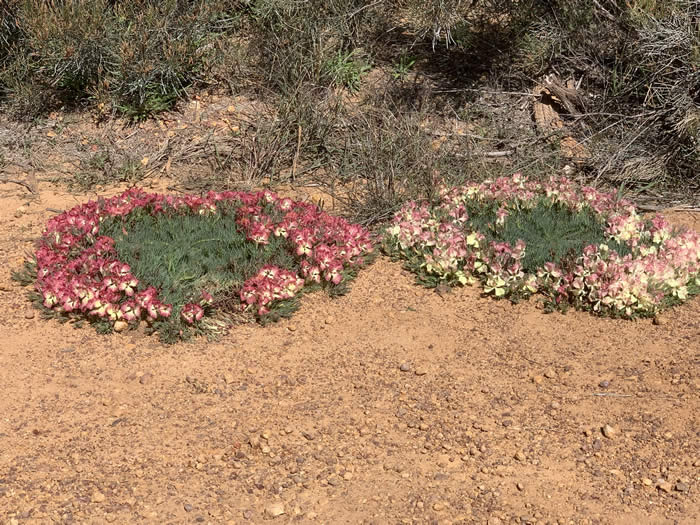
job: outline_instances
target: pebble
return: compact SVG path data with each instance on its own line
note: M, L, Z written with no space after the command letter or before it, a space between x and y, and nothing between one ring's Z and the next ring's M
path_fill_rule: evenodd
M670 493L672 491L673 487L671 483L665 481L661 481L656 485L658 489L666 493Z
M128 328L129 324L125 321L119 320L114 323L114 327L113 328L115 332L119 333L124 331Z
M407 363L403 363L399 366L399 370L403 372L407 372L410 371L410 365Z
M604 437L611 439L615 436L616 432L615 428L608 424L607 424L603 426L601 430Z
M414 372L416 376L423 376L427 374L427 369L420 367L418 367Z
M599 387L604 388L608 388L610 385L610 381L608 380L603 380L599 382Z
M647 478L642 478L641 481L643 485L647 486L651 486L653 482L652 481L651 479Z
M303 431L302 434L302 436L306 439L310 441L312 441L315 439L315 435L313 433L305 431Z
M183 506L183 507L186 512L190 512L193 510L193 506L191 504L187 503L186 502Z
M516 485L517 490L519 491L523 491L525 487L524 486L522 483L518 482Z
M521 461L521 462L526 460L526 456L525 455L522 451L518 451L514 456L514 457L517 461Z
M540 384L542 384L544 380L543 376L537 375L532 378L532 382L539 385Z
M33 310L26 310L24 316L27 319L33 319L35 316L35 311Z
M297 329L296 325L292 325L294 324L288 326L288 330L291 332L295 332Z
M139 383L143 385L149 384L152 380L153 378L153 374L149 372L147 372L142 375L139 380Z
M343 478L345 481L349 481L353 479L353 473L348 471L343 474Z
M556 377L556 372L553 368L549 367L544 373L544 376L549 379L552 379Z
M674 487L676 491L681 492L688 492L689 490L689 486L687 483L679 481Z
M434 511L438 512L443 511L446 507L446 505L442 502L435 502L432 507Z
M266 514L271 517L277 517L286 513L282 502L273 502L268 505L265 509Z
M225 373L223 377L226 384L231 384L233 383L235 379L233 374L229 372L230 373Z
M502 525L502 523L503 523L501 519L497 517L492 517L488 519L487 524L488 525Z
M91 498L93 502L98 503L104 502L106 498L105 495L98 491L97 491L93 493L92 498Z

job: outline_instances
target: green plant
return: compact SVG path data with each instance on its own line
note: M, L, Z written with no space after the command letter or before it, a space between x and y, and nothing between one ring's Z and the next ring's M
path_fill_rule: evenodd
M331 81L335 86L344 87L348 89L352 92L356 92L359 90L362 77L365 73L371 69L371 66L358 57L357 49L349 52L338 51L335 55L324 64L323 69L324 74L329 77Z
M417 58L404 54L402 54L399 58L398 62L394 66L392 74L395 79L400 80L405 78L409 74L416 62Z
M700 293L700 233L675 229L661 215L649 220L640 217L631 203L617 200L613 193L602 193L590 187L580 187L566 179L553 177L542 183L529 181L519 173L510 177L459 187L443 188L438 203L407 202L397 214L386 232L384 247L388 253L403 260L424 285L482 283L486 294L518 300L539 292L544 295L546 308L564 310L571 306L615 317L654 316L659 310L684 301L690 296Z
M102 332L123 330L144 320L167 342L199 333L218 333L231 320L227 313L251 311L262 323L291 314L305 284L312 288L324 287L334 294L343 293L359 268L367 263L373 249L368 231L343 219L329 216L312 205L278 197L274 193L209 192L205 197L189 196L179 197L150 194L134 188L114 197L78 206L50 220L34 255L13 278L24 284L30 276L36 282L30 297L48 315L65 321L92 322ZM211 318L218 311L223 317Z
M101 225L100 233L114 239L114 248L120 261L127 263L138 280L156 288L162 301L169 304L183 305L197 298L202 291L208 291L217 302L231 297L267 263L288 270L298 271L298 264L285 248L286 239L274 236L267 245L257 245L249 241L236 223L236 214L232 211L227 213L207 215L152 215L142 212L133 213L125 217L109 217Z
M558 202L552 203L549 199L541 198L533 203L528 203L526 207L517 205L510 209L506 219L499 221L499 208L497 203L483 203L473 202L466 206L468 221L465 225L469 230L483 233L487 242L505 242L514 247L518 241L523 241L527 247L521 262L523 269L529 273L534 273L548 262L552 262L560 266L568 266L581 254L586 246L608 243L609 248L623 256L631 252L626 245L610 239L605 235L606 223L602 217L589 208L577 210Z

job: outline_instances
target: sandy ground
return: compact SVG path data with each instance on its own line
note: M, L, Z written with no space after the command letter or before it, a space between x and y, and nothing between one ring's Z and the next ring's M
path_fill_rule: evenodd
M267 327L242 325L215 343L204 340L167 346L137 332L107 336L42 319L29 308L23 289L9 279L54 209L66 209L86 199L42 185L40 202L24 200L28 192L16 185L0 186L0 523L372 523L376 524L421 523L670 523L700 523L700 299L665 314L660 324L599 319L584 313L544 314L534 301L516 306L480 297L478 289L466 288L442 296L414 285L412 276L384 258L362 273L347 296L332 300L321 294L307 296L295 318ZM700 228L700 214L683 213L673 218Z

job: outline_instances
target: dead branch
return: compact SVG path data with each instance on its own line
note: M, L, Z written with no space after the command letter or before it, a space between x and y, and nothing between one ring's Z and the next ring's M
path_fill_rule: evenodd
M12 179L10 179L2 178L1 180L0 178L0 183L12 183L25 187L30 193L35 194L36 192L34 188L29 184L25 182Z

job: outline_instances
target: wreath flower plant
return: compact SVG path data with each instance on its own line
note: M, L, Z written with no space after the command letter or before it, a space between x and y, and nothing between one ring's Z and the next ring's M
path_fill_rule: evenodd
M454 188L441 188L436 204L409 202L397 212L385 235L383 248L387 253L405 261L408 268L417 274L419 282L428 286L482 283L485 294L514 301L539 293L544 296L547 310L565 310L571 307L613 317L629 318L654 316L665 307L680 303L700 291L700 236L697 232L673 227L660 215L650 219L640 217L632 203L589 187L582 187L567 179L552 177L544 182L531 181L520 173L511 176Z
M34 283L33 301L49 315L78 322L92 321L102 333L136 326L143 319L167 343L199 333L212 334L223 329L236 313L249 312L264 323L292 313L302 291L324 287L332 294L342 294L359 269L373 257L373 245L368 230L321 211L316 205L281 197L271 192L209 192L203 197L153 194L134 188L114 197L80 205L49 220L33 255L15 277L26 284Z

